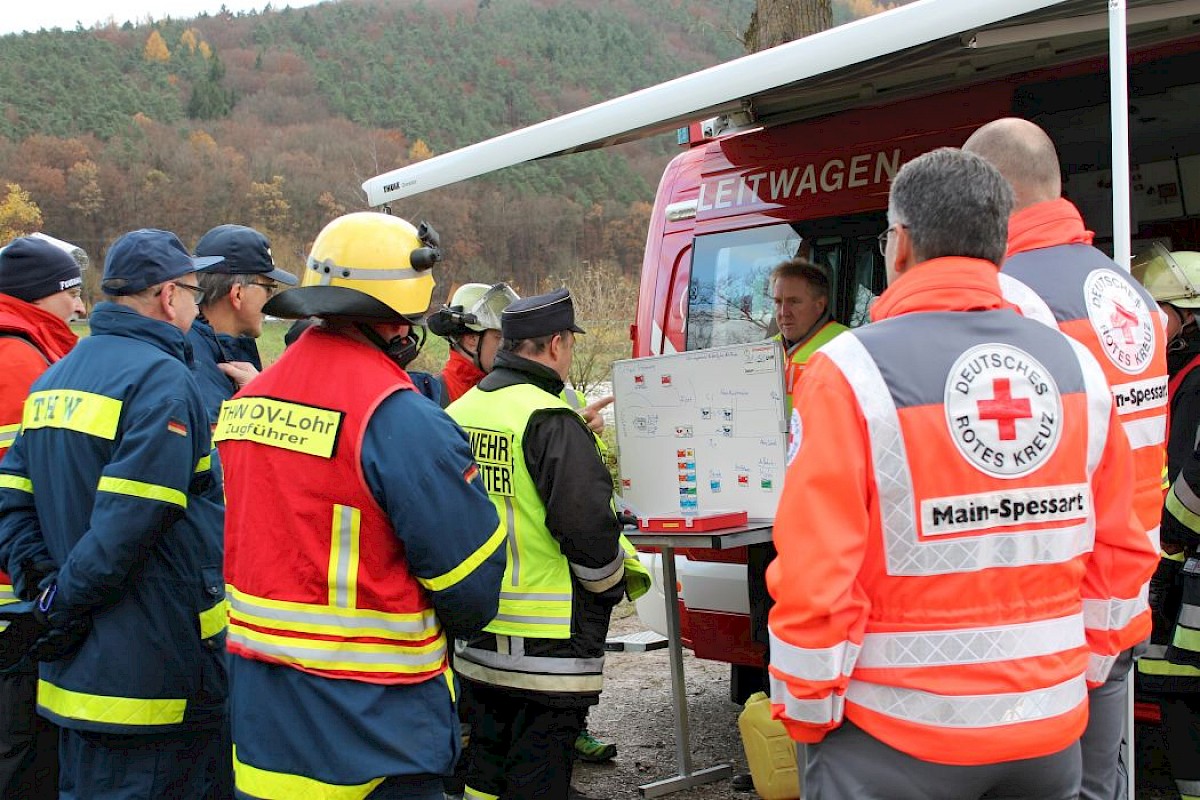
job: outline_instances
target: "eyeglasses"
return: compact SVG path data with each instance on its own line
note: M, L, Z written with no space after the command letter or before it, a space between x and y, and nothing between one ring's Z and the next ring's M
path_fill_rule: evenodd
M197 285L192 285L176 281L171 282L177 286L188 290L192 293L194 300L197 305L201 304L205 296L206 292L204 289Z
M276 283L267 283L255 281L251 281L251 284L264 289L264 290L269 298L279 289L279 285Z
M897 223L890 226L879 234L877 236L877 241L881 255L886 255L886 251L888 240L892 231L899 228L908 228L907 224Z

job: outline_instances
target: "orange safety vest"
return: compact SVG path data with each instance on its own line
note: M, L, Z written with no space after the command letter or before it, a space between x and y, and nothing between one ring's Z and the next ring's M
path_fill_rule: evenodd
M1090 245L1093 235L1086 230L1077 210L1068 200L1060 199L1036 204L1014 214L1010 219L1009 255L1002 268L1001 285L1006 299L1018 306L1023 315L1053 326L1085 346L1101 365L1113 394L1116 410L1134 453L1134 509L1154 547L1158 548L1166 463L1168 380L1165 325L1155 301L1141 285L1104 254Z
M447 642L428 596L408 570L403 546L367 485L360 466L363 437L373 410L394 392L415 389L405 372L378 350L321 329L313 329L288 349L278 361L223 406L214 436L224 466L227 503L225 569L229 607L228 651L238 656L287 665L312 674L382 684L418 683L447 670Z
M1057 753L1079 738L1087 721L1087 684L1103 682L1117 655L1149 632L1144 586L1157 558L1130 511L1130 457L1103 374L1090 356L1053 329L1021 319L1002 302L994 266L973 259L945 258L918 265L892 286L872 311L883 322L837 337L811 359L795 403L804 431L789 465L773 533L779 556L768 569L768 585L777 602L770 616L772 711L800 741L818 741L845 716L874 737L921 760L956 765L987 764Z

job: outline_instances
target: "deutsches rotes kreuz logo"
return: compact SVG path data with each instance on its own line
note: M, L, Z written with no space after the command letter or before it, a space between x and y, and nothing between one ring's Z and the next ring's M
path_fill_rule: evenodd
M787 465L791 464L801 446L803 434L803 424L798 410L793 408L789 422L789 437L786 461Z
M945 408L951 435L960 452L979 470L996 477L1014 478L1029 474L1043 465L1057 447L1062 428L1062 399L1056 384L1047 369L1031 355L1013 346L997 342L973 347L956 361L948 377L945 389Z
M1153 356L1155 345L1155 332L1150 309L1139 293L1120 275L1110 270L1094 270L1087 278L1084 285L1084 295L1089 320L1099 339L1104 353L1113 364L1126 373L1135 374L1142 372Z

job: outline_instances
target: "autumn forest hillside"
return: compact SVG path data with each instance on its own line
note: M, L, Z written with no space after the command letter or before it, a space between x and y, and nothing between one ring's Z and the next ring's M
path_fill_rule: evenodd
M297 9L279 9L0 37L0 236L41 229L82 245L96 262L115 235L138 226L174 229L190 247L207 228L226 221L250 224L269 232L280 263L298 272L307 244L326 221L343 212L365 208L360 182L380 172L743 55L739 37L755 4L751 0L343 0ZM445 280L511 278L530 288L585 262L631 275L638 267L654 182L676 147L669 136L616 149L528 165L407 201L393 210L409 219L428 219L441 233L448 253ZM870 0L840 0L834 4L837 22L883 5Z

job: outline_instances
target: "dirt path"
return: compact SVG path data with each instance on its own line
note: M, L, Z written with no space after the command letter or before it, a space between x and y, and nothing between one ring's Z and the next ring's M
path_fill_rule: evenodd
M646 653L609 653L606 659L605 688L600 705L592 710L588 724L597 738L618 743L618 758L607 764L577 764L574 784L586 794L604 800L622 800L639 798L638 785L675 774L674 728L668 655L666 648ZM684 651L694 770L732 762L735 774L747 770L737 727L738 706L729 701L728 665L694 658L689 651ZM733 792L727 779L716 783L672 794L678 800L710 800L733 797L753 799L756 795ZM612 622L610 637L645 629L628 604L618 608L616 613L626 615Z

